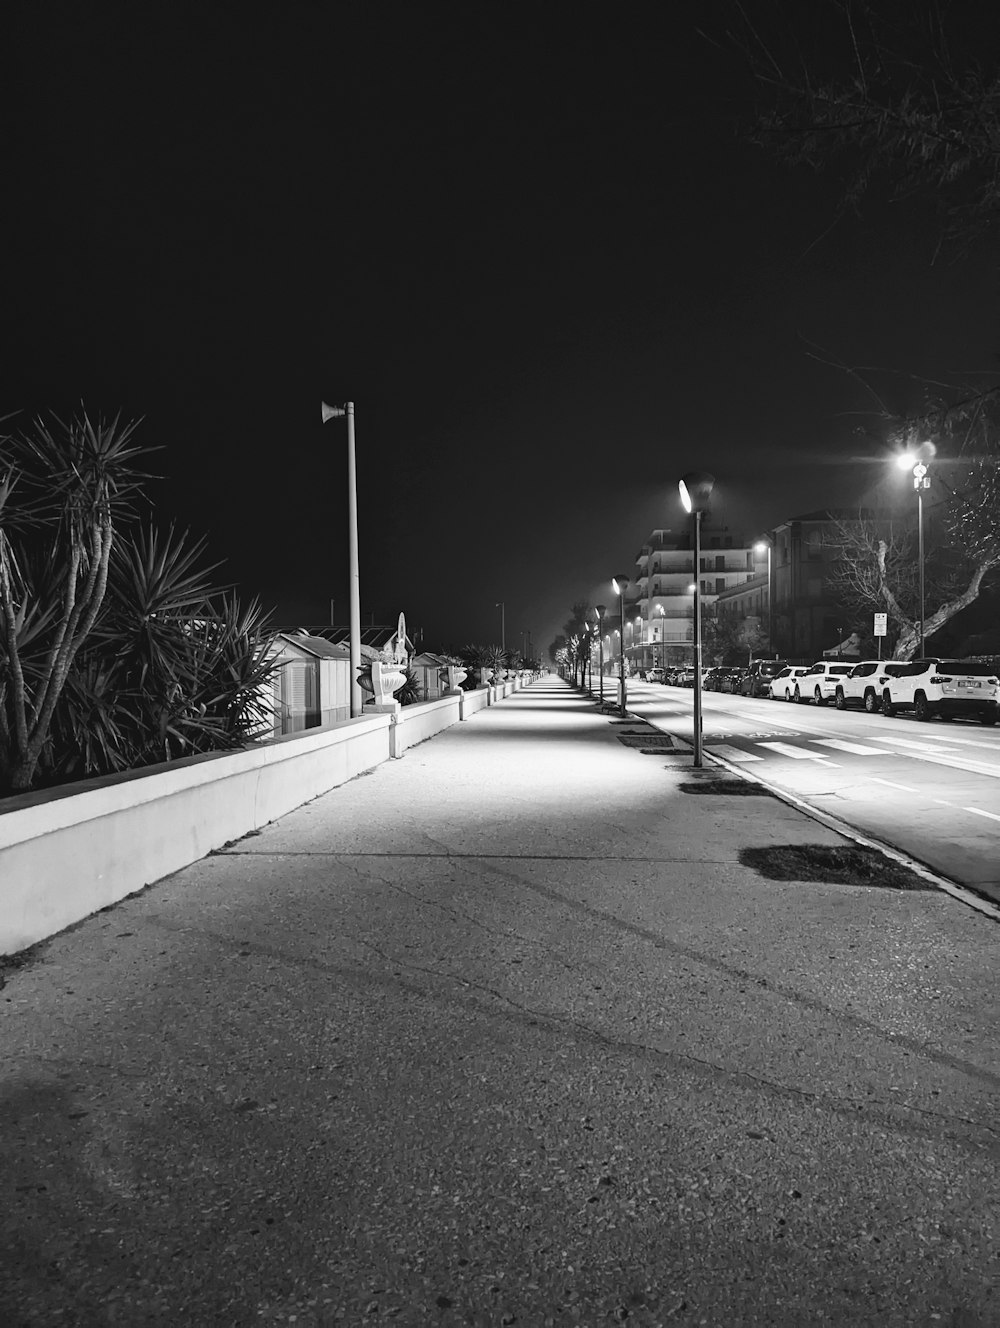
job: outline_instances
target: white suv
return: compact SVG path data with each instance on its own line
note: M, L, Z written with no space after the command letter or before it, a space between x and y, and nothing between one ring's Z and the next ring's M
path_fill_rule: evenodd
M834 696L834 702L837 709L842 710L854 705L862 706L869 713L877 713L881 705L883 683L881 677L886 667L886 661L865 661L854 666L849 673L836 681Z
M771 699L781 699L788 701L793 700L795 680L801 675L805 673L808 666L786 666L771 679L769 693Z
M895 666L883 682L881 710L884 715L891 716L898 709L912 709L916 718L925 722L936 715L949 719L959 716L977 717L983 725L995 726L1000 716L1000 677L993 666L972 660L925 659Z
M814 701L819 706L825 706L828 700L834 699L837 682L847 676L854 666L850 663L840 663L822 659L808 668L796 679L793 698L798 704Z

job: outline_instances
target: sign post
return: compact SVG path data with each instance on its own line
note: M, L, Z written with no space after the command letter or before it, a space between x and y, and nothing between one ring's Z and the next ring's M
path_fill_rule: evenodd
M882 652L882 640L887 634L887 613L875 613L873 633L878 641L878 658L881 662Z

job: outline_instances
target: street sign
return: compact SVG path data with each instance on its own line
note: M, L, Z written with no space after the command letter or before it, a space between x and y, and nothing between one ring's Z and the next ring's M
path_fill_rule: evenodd
M874 613L874 628L873 635L877 637L883 637L887 635L887 613Z

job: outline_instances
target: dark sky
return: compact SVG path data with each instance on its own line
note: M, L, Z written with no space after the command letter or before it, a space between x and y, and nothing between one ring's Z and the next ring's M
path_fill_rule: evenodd
M155 515L205 534L227 577L292 623L348 620L346 448L343 422L320 425L320 401L356 401L363 617L393 623L401 609L431 649L499 638L499 599L506 603L507 643L547 646L576 599L609 597L608 577L629 567L650 529L682 522L675 482L691 467L717 474L716 518L751 534L853 491L883 463L864 427L873 402L854 378L809 357L814 345L835 359L901 372L877 376L894 409L918 404L919 378L993 369L996 295L992 264L934 256L939 224L929 204L880 199L831 230L841 181L781 167L737 131L755 96L743 62L722 36L733 9L723 2L659 5L303 3L44 4L14 3L4 59L2 411L89 411L144 416L143 439L160 445Z

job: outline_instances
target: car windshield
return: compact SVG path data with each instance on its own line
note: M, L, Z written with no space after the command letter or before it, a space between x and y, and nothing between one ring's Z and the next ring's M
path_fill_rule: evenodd
M997 669L986 663L974 661L955 661L941 660L936 663L936 669L942 672L959 676L996 676Z
M853 666L849 665L835 665L831 667L831 673L836 674L845 674L852 671Z

